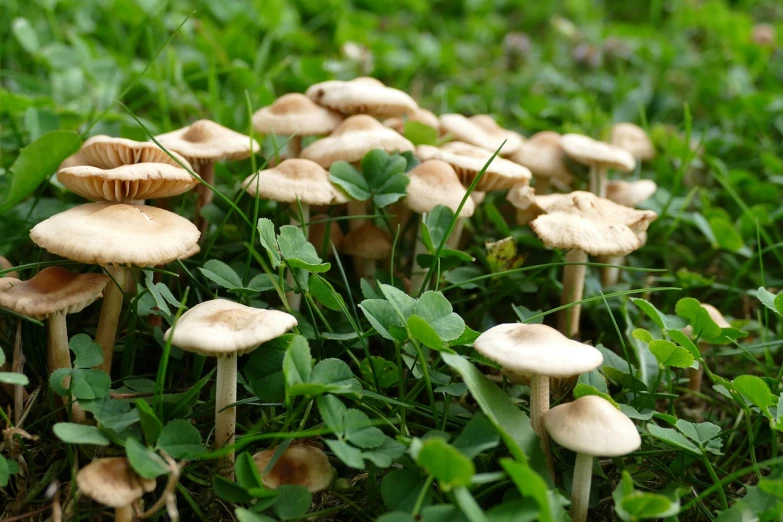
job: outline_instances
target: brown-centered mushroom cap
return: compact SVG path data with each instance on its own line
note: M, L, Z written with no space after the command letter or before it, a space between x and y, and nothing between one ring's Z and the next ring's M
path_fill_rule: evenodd
M118 203L99 202L82 205L53 216L35 226L30 233L33 242L52 253L68 259L88 264L153 266L167 263L179 258L198 242L200 234L197 228L186 219L173 213L156 207Z
M272 489L276 489L282 485L295 485L304 487L312 493L327 489L331 483L334 475L334 471L325 453L321 450L315 447L303 444L295 444L286 449L276 462L272 469L265 473L264 472L278 448L272 448L256 453L253 457L256 466L262 477L262 482L265 487Z
M260 198L289 203L296 202L298 198L303 204L312 205L330 205L346 203L349 199L337 186L333 185L329 179L329 172L315 162L304 159L287 159L275 167L261 171L250 176L243 182L243 186L249 194Z
M440 132L441 128L440 121L437 116L427 109L418 108L414 112L402 117L392 118L388 119L383 122L384 125L391 128L397 132L403 134L406 121L414 121L433 128Z
M388 234L371 223L366 223L348 234L344 236L341 247L342 252L362 259L375 260L380 260L388 257L391 253L393 244Z
M520 148L523 141L520 135L502 128L489 116L481 115L468 118L459 114L452 113L440 115L440 121L443 131L454 136L455 140L479 147L493 153L505 142L506 142L499 154L504 155L511 154Z
M75 274L62 267L51 266L43 269L31 279L23 281L9 277L0 278L0 307L6 308L23 315L37 319L42 319L58 311L63 311L67 314L77 313L102 296L103 291L110 279L107 275L93 273Z
M126 458L117 457L100 458L93 461L78 472L76 479L78 487L81 493L109 507L120 508L130 505L142 497L144 493L154 491L157 482L152 479L145 479L137 475Z
M617 123L612 127L611 136L611 143L628 151L637 159L643 161L647 161L653 159L656 153L652 142L646 132L640 127L631 123Z
M657 186L654 181L645 179L628 182L619 180L612 180L607 182L606 187L606 198L618 204L630 207L634 207L647 200L656 192Z
M575 134L567 134L562 136L560 142L566 154L574 160L585 165L610 168L626 172L634 169L636 161L632 154L626 150L617 146L595 140L586 136Z
M165 340L171 338L172 344L186 351L206 356L240 355L251 352L263 343L281 336L298 324L295 316L279 311L254 308L223 299L215 299L198 304L184 313L176 324L165 333Z
M156 140L167 149L177 152L194 164L205 164L223 161L245 159L260 149L259 144L248 136L232 130L210 120L198 120L190 125L174 131L157 136Z
M343 121L343 117L338 113L318 105L302 93L289 93L278 98L274 103L255 112L253 116L253 124L255 131L264 134L311 136L329 134Z
M474 348L485 357L496 362L505 370L515 374L557 377L567 377L590 371L600 366L603 361L601 352L590 346L569 339L555 329L542 324L529 324L513 323L495 326L479 336L474 343Z
M560 134L550 131L543 131L532 136L526 141L519 148L509 159L528 168L536 178L547 178L561 185L569 186L573 181L573 175L569 170L565 161L565 154L560 143Z
M454 169L446 162L439 160L427 160L415 167L409 174L410 181L407 187L407 195L406 202L408 207L415 212L421 214L430 212L438 205L443 205L448 207L455 213L467 191L460 181ZM466 218L472 216L475 210L475 204L472 199L468 197L459 216Z
M416 154L421 160L438 159L450 164L456 172L464 185L469 186L491 157L493 153L475 146L459 142L451 142L440 148L424 145L417 147ZM483 192L507 189L518 183L527 183L531 177L531 173L527 168L502 158L496 156L488 166L475 189Z
M413 112L418 108L418 104L405 92L385 86L378 80L371 78L359 78L349 81L327 81L316 84L307 89L305 94L317 104L347 115L360 114L369 114L381 118L396 117Z
M544 425L551 436L558 444L574 452L599 457L610 457L621 456L631 453L640 447L641 441L637 428L629 418L605 399L595 395L587 395L569 403L560 404L547 412L544 416Z
M332 134L311 144L302 151L301 157L315 162L325 168L329 168L332 164L338 161L357 162L361 160L366 153L374 149L381 149L387 152L401 152L414 150L413 144L395 131L384 126L372 117L365 115L357 115L348 118L335 129Z

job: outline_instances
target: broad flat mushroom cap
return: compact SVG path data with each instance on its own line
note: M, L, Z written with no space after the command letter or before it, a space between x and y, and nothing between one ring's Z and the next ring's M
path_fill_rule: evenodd
M145 492L152 492L155 488L157 482L153 479L145 479L139 476L131 467L128 460L123 457L98 458L79 471L76 478L78 488L82 493L106 506L117 508L128 506L142 497Z
M186 351L206 356L220 357L226 355L241 355L253 351L261 344L281 336L298 324L295 316L279 311L254 308L223 299L214 299L196 305L183 314L177 323L165 333L165 340L171 338L172 344Z
M501 156L511 154L520 148L523 141L520 135L502 128L488 116L479 116L477 120L458 114L453 113L440 115L440 121L443 131L453 135L457 141L466 143L483 149L493 153L505 142L500 152Z
M565 154L560 142L560 134L550 131L543 131L532 136L522 144L518 150L511 155L508 159L529 168L535 178L549 178L564 185L570 185L573 180L573 175L569 170L565 161Z
M327 489L331 483L334 475L334 471L325 453L321 450L315 447L303 444L295 444L286 449L276 462L272 469L265 473L264 472L278 448L271 448L257 453L252 457L259 472L262 476L262 482L265 487L272 489L276 489L282 485L296 485L305 487L309 492L314 493Z
M460 142L451 142L440 148L426 145L417 146L416 154L421 160L438 159L450 164L457 173L464 185L469 186L494 153L481 148ZM531 173L526 167L496 156L489 165L480 180L475 189L482 192L507 189L514 185L522 182L527 183L531 178Z
M93 302L101 297L104 289L111 278L103 274L92 273L76 274L61 267L52 266L45 268L29 280L22 281L18 279L7 277L0 278L0 307L7 308L23 315L37 319L42 319L58 311L63 311L67 314L79 312Z
M320 105L344 114L369 114L382 118L396 117L413 112L419 107L416 101L405 92L387 86L373 78L357 78L350 81L328 81L315 84L308 88L305 94L316 103Z
M561 144L566 154L574 160L585 165L592 166L601 166L618 170L628 172L634 169L636 161L632 154L626 150L617 146L595 140L589 137L577 134L566 134L561 137Z
M247 190L248 194L261 198L280 202L293 203L299 199L303 204L312 205L330 205L346 203L349 199L337 186L333 185L329 179L329 172L315 162L304 159L287 159L275 167L261 171L248 177L243 183L243 187Z
M488 134L492 136L496 136L503 140L507 140L506 144L501 152L504 155L508 155L511 150L518 150L519 146L525 141L525 137L520 133L503 128L496 122L494 118L489 115L483 114L478 114L468 118L468 120L483 130Z
M407 187L407 195L406 202L408 207L415 212L421 214L430 212L438 205L443 205L448 207L455 213L467 191L460 181L454 169L447 163L440 160L427 160L415 167L409 174L410 181ZM475 202L468 197L459 216L466 218L472 216L475 210Z
M630 207L634 207L652 197L657 189L657 185L654 181L647 179L642 179L629 182L618 180L612 180L607 182L606 187L606 198L618 204Z
M652 160L656 154L655 149L651 140L645 131L640 127L631 123L617 123L612 127L611 136L611 143L628 151L636 158L642 161Z
M157 136L156 140L166 148L177 152L195 164L205 164L223 161L246 159L253 153L261 149L259 144L248 136L232 130L210 120L198 120L190 125L174 131Z
M198 241L200 234L197 228L188 220L171 212L155 207L122 203L99 202L82 205L53 216L35 226L30 233L31 239L39 246L56 255L86 264L152 266L168 263L182 256Z
M385 126L370 116L364 115L358 115L347 118L330 135L311 144L302 151L301 157L315 162L327 169L337 161L357 162L361 160L368 151L375 149L382 149L387 152L401 152L414 150L413 144L395 131Z
M504 370L523 375L541 375L553 377L564 377L576 375L595 369L602 364L603 358L600 351L590 346L569 339L551 327L541 324L510 323L496 326L481 334L474 343L474 348L485 357L498 363Z
M403 134L404 130L405 122L412 121L431 127L440 132L441 128L440 121L436 115L427 109L419 108L414 111L414 112L402 117L391 118L384 121L383 124L401 134Z
M289 93L280 97L271 104L256 111L253 116L253 124L255 131L264 134L289 135L296 134L300 136L325 135L333 131L343 120L343 116L338 113L316 104L309 98L303 94L297 93Z
M379 260L388 257L391 253L393 244L388 234L371 223L366 223L344 236L341 245L342 252L359 258L373 260Z
M101 135L97 135L86 139L79 151L65 159L60 165L58 170L77 166L91 166L106 170L112 169L117 167L145 163L160 163L180 168L179 164L163 150L151 142L140 142L128 139L112 137ZM188 162L175 152L169 151L175 158L189 167Z
M597 457L611 457L627 455L640 447L641 439L636 427L628 417L605 399L594 395L587 395L569 403L560 404L547 412L544 416L543 423L552 438L560 445L572 451Z

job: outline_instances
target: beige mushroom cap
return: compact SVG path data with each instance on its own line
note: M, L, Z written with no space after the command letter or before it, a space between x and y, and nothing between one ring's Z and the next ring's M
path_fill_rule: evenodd
M596 395L587 395L569 403L561 404L551 409L544 415L543 424L551 436L559 445L577 453L600 457L611 457L627 455L640 447L641 439L634 423L623 413L606 400Z
M415 212L421 214L430 212L438 205L448 206L455 214L467 191L460 181L454 169L447 163L440 160L427 160L415 167L409 174L410 181L407 187L407 195L406 202L408 207ZM466 218L472 216L475 210L475 202L468 197L459 216Z
M510 323L496 326L481 334L474 343L474 348L485 357L496 362L504 369L513 373L529 375L533 374L554 377L564 377L576 375L593 370L602 364L603 358L600 351L590 346L569 339L551 327L541 324Z
M7 270L15 267L7 258L0 255L0 271ZM14 271L10 271L2 275L2 277L18 278L18 272Z
M484 114L477 114L467 119L483 130L488 134L508 141L501 152L504 155L508 155L510 150L518 150L518 146L525 142L525 137L521 134L515 131L509 130L502 127L498 124L492 116Z
M179 258L198 242L200 234L197 228L188 220L171 212L155 207L122 203L99 202L82 205L53 216L35 226L30 233L33 242L50 252L68 259L88 264L153 266L167 263Z
M128 506L142 497L144 493L154 491L157 482L152 479L145 479L141 477L132 469L128 460L122 457L113 457L111 458L101 458L94 460L78 472L76 478L77 484L81 493L109 507L118 508Z
M569 170L565 161L565 153L560 142L560 134L550 131L543 131L532 136L526 141L521 146L509 159L528 168L536 178L548 178L568 187L573 181L573 175Z
M460 142L451 142L440 148L424 145L417 147L416 154L421 160L438 159L450 164L456 172L464 185L469 186L484 167L493 154L484 149ZM489 165L474 189L482 192L507 189L518 183L527 183L531 178L531 173L527 168L502 158L496 156Z
M363 259L376 260L380 260L388 257L391 253L393 245L392 241L388 234L371 223L366 223L343 237L341 248L343 253Z
M171 337L172 344L186 351L206 356L218 357L235 354L240 355L251 352L261 344L281 336L298 324L295 316L279 311L254 308L223 299L215 299L198 304L184 313L174 327L166 331L164 338L168 341Z
M334 130L332 134L311 144L302 151L301 157L315 162L325 168L329 168L332 164L338 161L357 162L361 160L366 153L374 149L382 149L387 152L396 152L413 151L414 147L412 143L393 130L384 126L372 117L365 115L357 115L348 118Z
M383 118L398 117L415 111L418 107L417 102L405 92L386 86L376 79L370 78L359 78L349 81L328 81L315 84L308 88L305 94L316 103L320 105L344 114L352 115L357 114L368 114Z
M606 198L618 204L633 208L653 196L657 189L657 185L654 181L647 179L643 179L630 182L615 180L608 181L606 185Z
M157 136L156 140L167 149L177 152L195 164L205 164L231 160L239 160L247 158L253 153L261 149L259 144L248 136L232 130L210 120L197 120L190 125L174 131Z
M334 471L326 455L322 450L315 447L303 444L296 444L291 446L283 452L272 468L267 473L263 473L278 448L271 448L257 453L252 457L259 472L262 476L262 482L265 487L272 489L276 489L283 485L295 485L304 487L313 494L328 488L334 478Z
M440 115L440 121L443 131L453 135L457 141L463 142L486 150L493 153L505 142L500 152L501 156L514 153L523 144L523 138L518 134L502 128L490 117L486 115L480 115L469 118L459 114L452 113Z
M31 279L24 281L8 277L0 278L0 307L6 308L23 315L37 319L42 319L56 312L61 311L67 314L75 313L80 311L102 296L103 291L109 280L107 275L90 273L75 274L62 267L52 266L43 269Z
M612 127L611 136L611 143L628 151L637 159L641 161L647 161L653 159L656 153L653 143L645 131L640 127L631 123L617 123Z
M315 162L304 159L287 159L275 167L261 171L248 177L242 185L251 196L287 203L294 203L299 199L303 204L312 205L332 205L346 203L349 199L337 186L333 185L329 179L329 172Z
M255 131L264 134L291 135L308 136L329 134L343 121L343 117L338 113L318 105L302 93L289 93L278 98L274 103L255 112L252 119Z
M567 134L562 136L560 142L566 154L574 160L585 165L592 166L600 166L614 169L626 172L632 171L635 167L636 161L632 154L626 150L619 147L595 140L589 137L577 134Z
M405 122L410 121L414 121L427 126L431 127L440 132L441 128L440 121L436 115L427 109L419 108L413 112L404 117L391 118L384 121L383 124L401 134L404 133Z
M113 169L117 167L145 163L158 163L180 168L179 163L170 157L172 156L189 167L187 160L175 152L169 151L171 156L152 142L140 142L128 139L111 137L103 135L96 135L86 140L78 152L67 158L60 164L59 169L80 166L90 166L106 170Z

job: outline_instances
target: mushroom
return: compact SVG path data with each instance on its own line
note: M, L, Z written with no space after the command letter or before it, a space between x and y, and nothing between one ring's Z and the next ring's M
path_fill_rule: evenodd
M627 455L640 447L641 439L635 425L629 418L605 399L594 395L587 395L569 403L561 404L551 409L543 418L543 425L557 444L577 453L572 484L571 517L574 522L585 522L587 518L592 472L593 456L616 457Z
M310 242L316 247L322 258L328 258L332 256L333 251L330 247L330 242L339 252L340 250L344 235L337 222L332 221L328 215L324 214L318 214L311 217L311 222L309 229Z
M731 328L730 324L721 312L715 306L705 303L701 303L701 307L705 309L713 321L721 328ZM689 381L688 386L689 390L698 392L701 388L704 370L700 363L699 368L689 368L688 373ZM693 327L689 325L681 330L690 338L693 334ZM701 341L699 343L699 349L703 354L708 348L708 344Z
M531 174L527 168L508 160L496 156L487 167L487 163L494 153L481 148L460 142L451 142L440 148L424 145L417 146L416 154L421 160L436 159L444 161L452 166L465 186L469 186L483 169L486 165L486 170L474 190L482 191L505 190L516 184L529 182Z
M79 312L101 297L109 280L108 276L101 274L75 274L62 267L51 266L43 269L31 279L24 281L10 277L0 278L0 307L6 308L19 314L39 320L47 319L48 336L47 359L48 371L50 375L57 369L71 368L71 362L66 321L66 315ZM80 422L84 420L84 413L75 402L72 409L74 420Z
M200 210L212 201L213 195L211 186L215 183L214 170L215 163L223 161L235 161L245 159L259 150L260 146L257 141L243 134L236 132L210 120L200 120L178 130L156 136L156 140L167 149L178 153L185 157L193 166L196 172L206 184L199 185L196 213L199 230L203 233L206 229L207 223L200 215Z
M344 253L352 256L357 264L354 268L359 276L372 281L376 271L376 261L388 258L391 255L393 244L388 234L370 222L366 223L352 231L343 238L341 248Z
M480 148L492 153L496 151L503 145L502 149L499 154L505 156L513 153L519 149L524 140L519 134L502 128L489 115L479 115L468 118L459 114L441 114L440 119L441 126L444 132L454 136L457 141L466 143Z
M300 155L302 148L302 136L316 136L330 134L343 120L343 116L338 113L318 105L302 93L289 93L278 98L274 103L255 112L252 118L254 130L261 134L270 134L286 136L292 136L288 143L289 156L295 158Z
M130 465L128 459L121 457L95 459L77 473L76 480L80 492L90 498L115 509L115 522L130 522L134 520L133 504L141 498L145 492L153 492L157 484L154 479L145 479L137 474Z
M199 233L195 226L185 219L175 214L156 207L118 203L99 202L82 205L53 216L37 224L30 232L31 239L39 246L53 254L85 264L97 264L103 266L115 282L106 287L95 340L103 348L103 362L99 368L110 374L115 339L123 298L123 289L131 271L131 266L146 267L172 262L185 254L198 242Z
M15 267L6 257L0 256L0 274L4 277L9 277L18 278L18 272L10 270ZM6 272L4 271L9 270Z
M406 205L414 212L421 215L431 212L437 205L443 205L449 208L456 214L462 201L465 197L467 192L453 168L446 162L439 160L426 160L409 172L410 181L407 187ZM421 287L427 272L419 267L416 260L419 254L427 254L427 249L422 240L417 233L412 262L411 278L412 288L415 291ZM474 214L476 204L468 197L458 216L454 230L448 240L449 247L457 249L465 220Z
M611 143L628 151L639 161L648 161L654 158L656 153L653 143L645 131L640 127L631 123L617 123L612 127L611 134Z
M638 210L622 206L588 192L576 191L569 194L555 194L536 196L531 188L520 186L509 192L507 199L518 208L518 219L521 224L529 223L531 228L547 247L567 249L566 260L569 264L564 267L561 305L576 303L582 300L587 255L626 255L644 245L643 235L651 222L657 218L657 213L647 210ZM581 305L577 304L561 312L559 319L559 330L571 338L578 333Z
M200 355L217 357L215 442L218 449L233 445L235 440L237 381L237 357L253 351L261 344L281 336L298 324L296 318L284 312L252 308L241 304L221 299L215 299L198 304L190 309L165 333L164 338L180 349ZM220 473L228 477L233 477L234 449L219 461Z
M625 172L629 172L634 169L636 161L631 153L622 148L592 139L586 136L575 134L567 134L562 136L560 142L566 154L575 161L590 167L590 191L601 197L605 197L606 189L607 169L615 169Z
M403 91L388 87L376 79L363 77L348 81L328 81L315 84L308 88L305 94L316 103L322 106L347 115L366 114L381 118L392 118L415 112L418 107L416 101Z
M553 328L542 324L526 324L515 323L498 325L481 334L474 343L474 348L482 355L499 364L506 374L512 376L512 380L518 376L530 376L530 400L531 426L541 439L541 445L547 459L547 463L554 479L551 450L547 434L542 425L543 416L549 411L550 399L550 377L570 377L590 371L600 366L603 361L602 353L591 346L570 340Z
M565 155L560 140L560 134L550 131L543 131L532 136L522 144L518 150L508 157L509 159L530 169L535 180L535 188L537 193L543 195L549 192L552 186L562 190L567 190L573 182L574 176L570 171L565 160Z
M276 489L283 485L292 485L304 487L313 494L329 488L334 476L334 470L330 463L326 454L319 448L305 444L292 444L279 457L272 468L267 469L278 448L269 448L253 455L254 462L260 474L264 486L271 489Z
M413 121L430 127L441 133L441 128L440 121L436 115L427 109L417 108L416 110L402 117L389 118L383 122L384 125L391 128L402 135L404 135L405 125L406 121Z

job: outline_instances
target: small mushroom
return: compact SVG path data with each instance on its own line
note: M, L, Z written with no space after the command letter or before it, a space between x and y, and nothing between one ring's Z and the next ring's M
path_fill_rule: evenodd
M530 408L532 429L539 435L549 468L554 478L551 449L546 431L542 426L542 419L549 409L550 402L549 385L550 377L570 377L590 371L600 366L603 361L601 352L590 346L569 339L553 328L542 324L527 324L515 323L498 325L481 334L474 343L474 348L481 354L500 365L504 372L513 376L528 376L530 380Z
M436 159L449 163L454 169L465 186L470 185L487 164L493 153L481 148L460 142L451 142L440 148L426 145L417 146L416 154L421 160ZM475 189L482 192L508 189L516 184L529 182L531 174L527 168L511 161L496 156L485 170Z
M120 457L95 459L77 473L76 482L81 493L98 502L115 509L115 522L130 522L134 520L133 504L141 498L145 492L153 492L156 486L156 481L152 479L144 479L135 472L126 458Z
M392 118L415 112L418 107L416 101L403 91L388 87L378 80L373 78L362 77L349 81L328 81L315 84L308 88L305 94L316 103L322 106L347 115L366 114L381 118Z
M622 148L592 139L586 136L575 134L566 134L561 137L561 145L566 154L575 161L590 167L590 191L601 197L605 197L606 189L607 169L615 169L624 172L629 172L634 169L636 161L631 153Z
M327 456L321 449L305 444L293 444L279 456L272 469L267 469L269 464L276 452L277 448L271 448L257 453L253 455L254 462L261 476L263 485L271 489L276 489L283 485L292 485L304 487L313 494L328 488L334 477L334 470L329 461Z
M296 318L284 312L252 308L241 304L221 299L215 299L198 304L190 309L165 333L164 338L184 351L217 358L216 413L215 443L217 448L232 446L235 441L237 381L237 357L253 351L261 344L281 336L298 324ZM234 450L220 461L220 473L228 477L233 477Z
M635 425L629 418L605 399L594 395L586 395L572 402L559 405L553 408L544 416L543 424L556 443L576 453L576 459L572 485L571 514L573 522L585 522L587 518L592 472L593 457L617 457L627 455L640 447L641 439Z
M391 255L393 244L388 234L368 221L360 227L352 231L343 238L341 248L343 252L353 257L358 266L354 267L358 275L370 281L374 280L376 269L376 261L388 258Z
M513 153L519 149L524 140L519 134L505 129L499 126L494 119L487 115L478 115L468 118L462 115L452 113L440 115L441 128L447 133L453 135L457 141L472 145L493 153L503 146L499 154L505 156Z
M565 160L565 154L560 141L562 135L551 131L543 131L532 136L522 144L518 150L509 156L510 160L528 168L535 179L535 189L538 194L543 195L549 192L552 186L562 190L567 190L573 182L574 176L570 171Z
M330 216L323 214L318 214L311 217L311 222L309 229L310 242L316 247L322 258L328 258L333 255L332 244L336 250L340 251L344 235L337 221L330 220Z
M611 143L628 151L639 161L648 161L654 158L656 154L654 146L650 138L643 128L631 123L617 123L612 127L611 134Z
M698 368L689 368L688 373L689 381L688 386L689 390L697 392L701 390L704 369L700 364ZM712 305L705 303L701 303L701 307L705 309L713 321L721 328L730 328L731 325L720 311ZM710 346L706 343L700 340L699 345L699 349L701 353L705 353ZM689 337L693 336L693 327L689 325L681 330Z
M391 128L402 135L404 135L405 125L406 121L413 121L430 127L441 133L441 128L440 121L436 115L429 110L418 108L413 112L401 117L389 118L383 122L384 125Z

